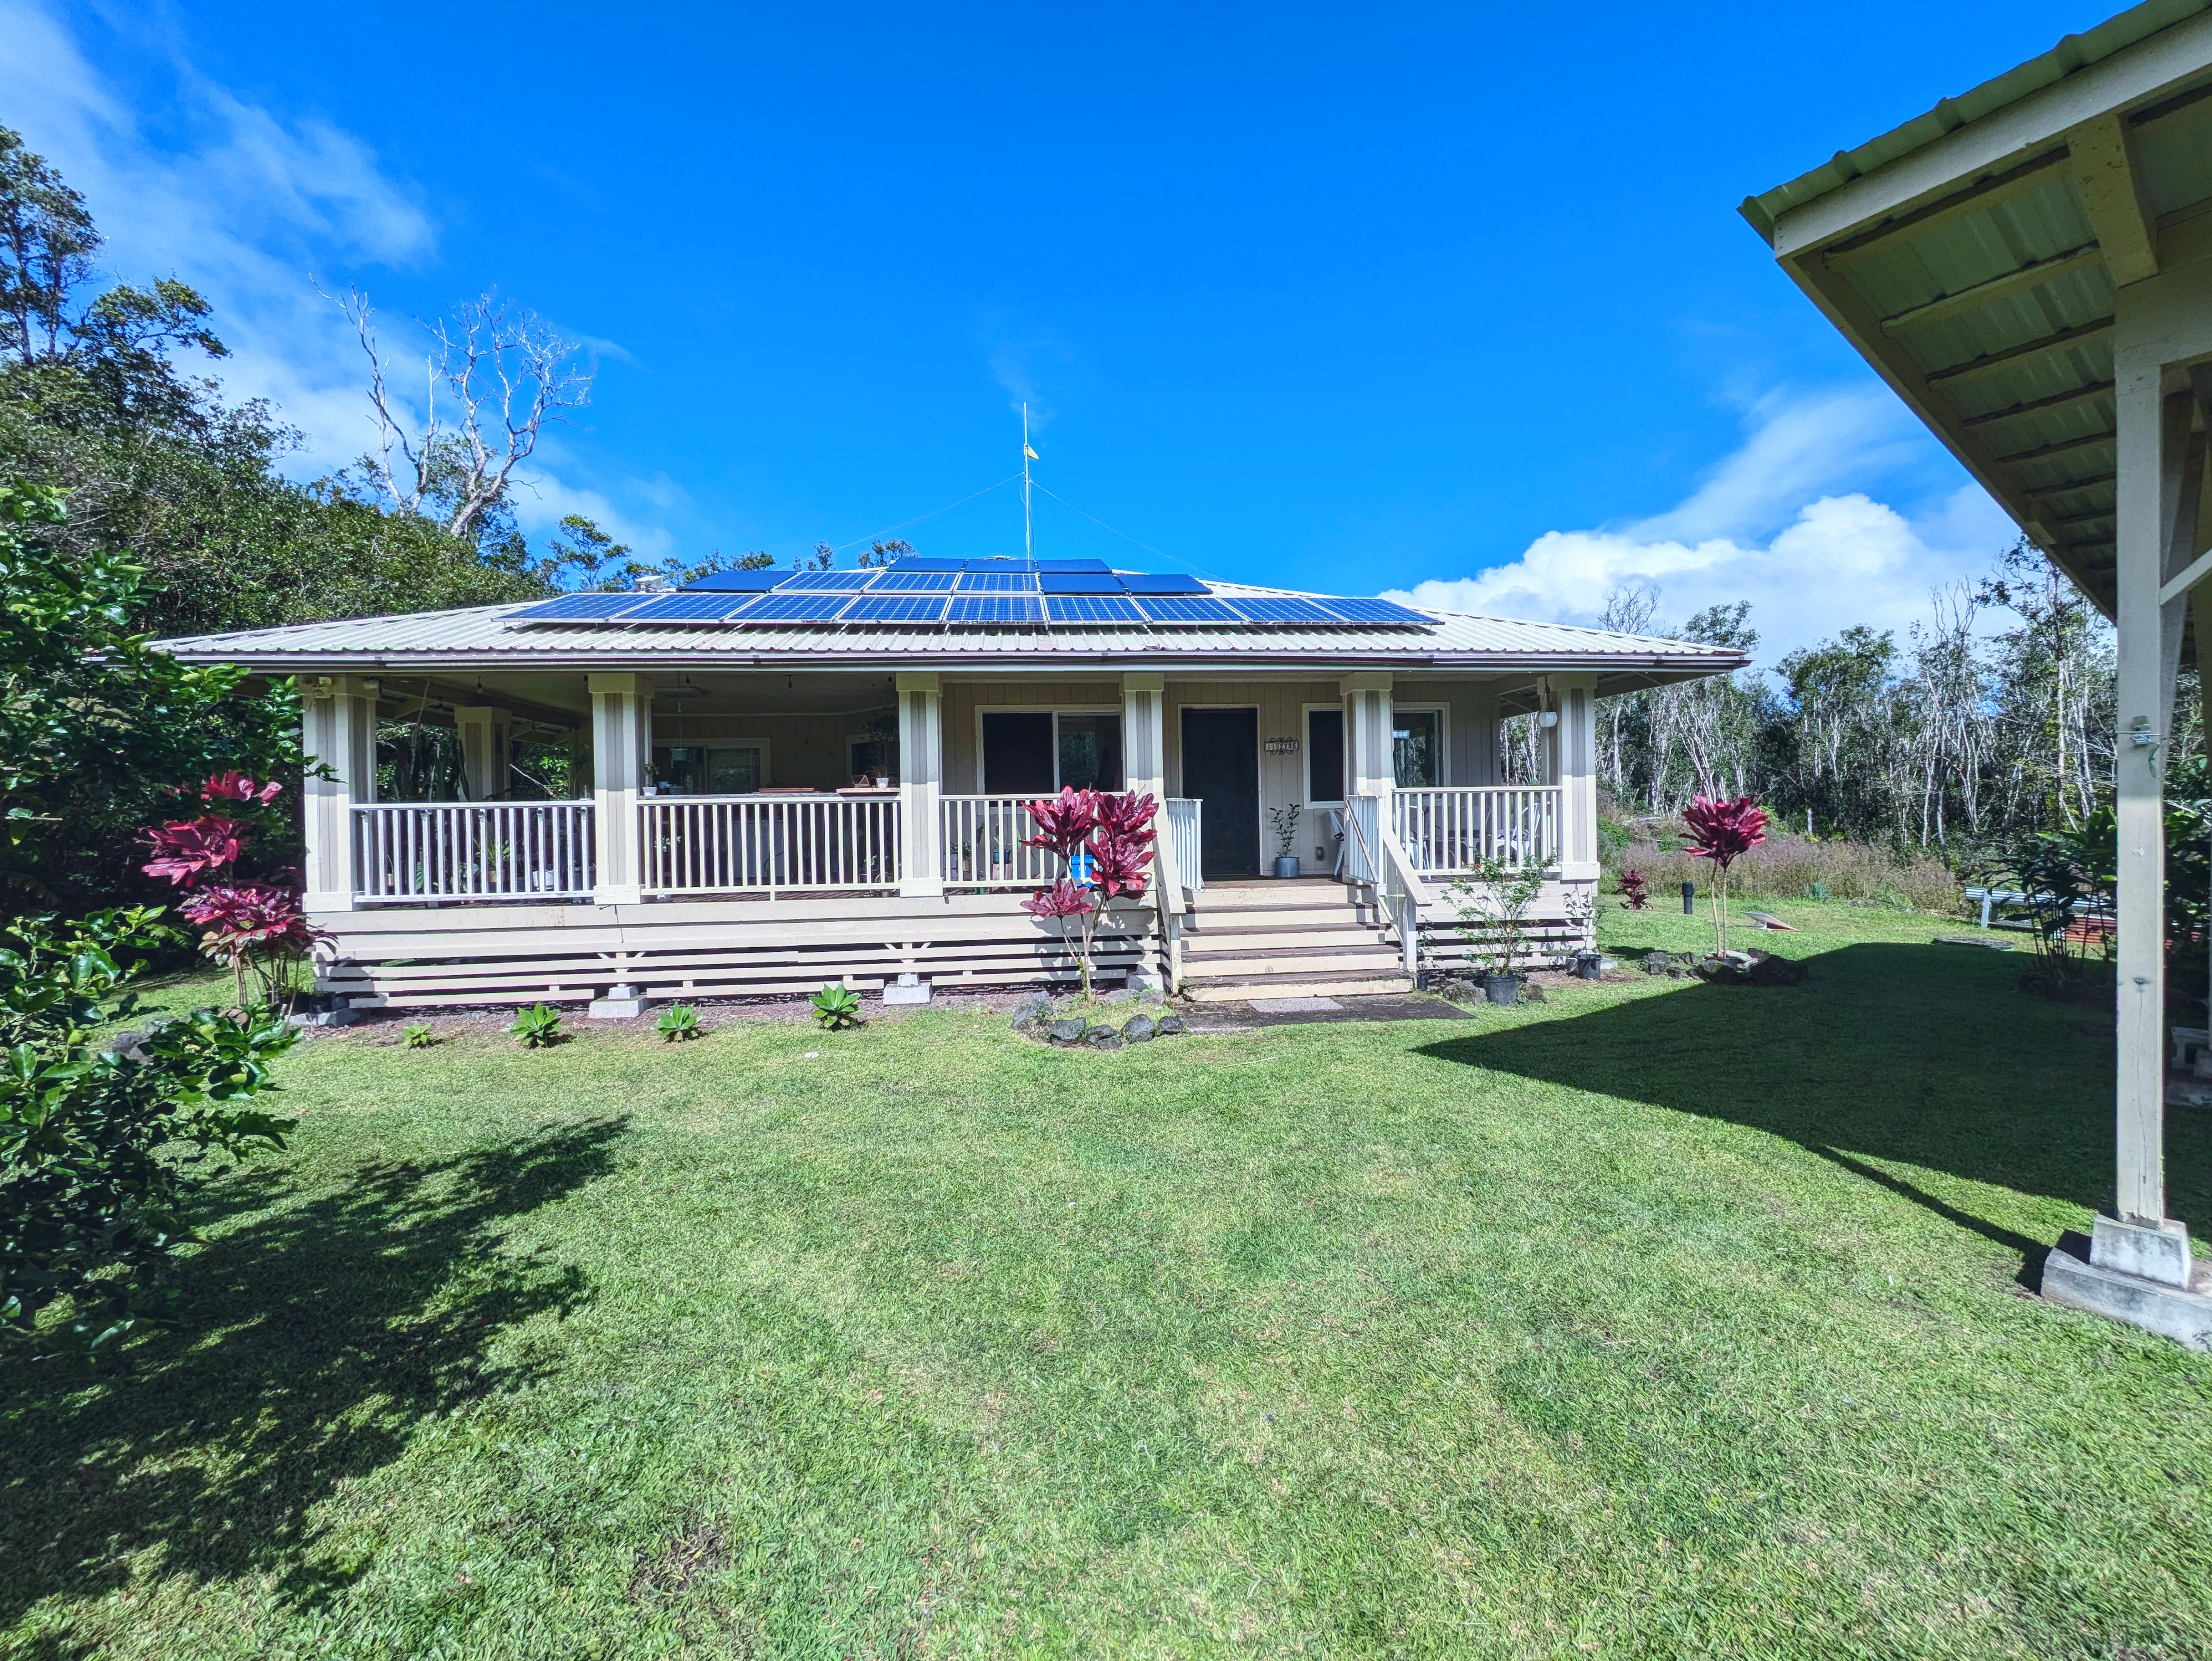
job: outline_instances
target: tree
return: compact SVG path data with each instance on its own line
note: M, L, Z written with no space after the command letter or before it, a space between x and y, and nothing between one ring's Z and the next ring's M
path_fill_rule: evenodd
M370 364L370 401L379 429L378 451L366 461L386 502L410 513L439 517L448 537L475 541L494 508L506 500L518 469L534 454L544 428L587 403L593 374L580 363L577 348L533 312L511 307L489 291L427 326L434 347L424 358L422 406L419 415L404 407L388 386L386 362L366 297L356 290L342 304Z
M1691 837L1687 850L1692 856L1709 861L1716 872L1712 891L1716 932L1716 955L1724 956L1727 952L1727 891L1729 870L1735 859L1765 840L1768 818L1752 796L1747 795L1729 801L1699 796L1683 811Z
M1056 921L1077 959L1084 997L1091 996L1096 930L1109 903L1116 897L1141 896L1147 884L1144 868L1152 861L1158 802L1149 794L1105 793L1063 788L1057 798L1039 799L1026 805L1038 831L1022 844L1053 852L1068 870L1048 889L1037 891L1022 905L1035 916Z

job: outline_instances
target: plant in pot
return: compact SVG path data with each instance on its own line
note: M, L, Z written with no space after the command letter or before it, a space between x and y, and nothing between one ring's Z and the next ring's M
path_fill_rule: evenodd
M1293 879L1299 875L1299 861L1293 852L1300 828L1304 810L1304 803L1291 803L1270 809L1270 817L1278 842L1278 849L1273 863L1273 874L1278 879Z
M1460 920L1455 929L1468 946L1469 956L1491 964L1484 982L1486 996L1492 1003L1510 1004L1517 1001L1524 977L1521 967L1526 958L1529 914L1543 886L1540 870L1509 865L1493 856L1484 859L1472 876L1453 882L1445 895Z

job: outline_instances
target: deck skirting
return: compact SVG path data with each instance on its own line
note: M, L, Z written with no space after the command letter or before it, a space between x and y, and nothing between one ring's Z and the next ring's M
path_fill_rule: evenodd
M931 897L838 897L623 904L479 904L314 913L311 921L331 937L318 956L317 987L361 1009L586 1001L626 984L653 1000L808 995L833 979L868 993L912 972L947 990L1073 982L1079 973L1057 929L1020 910L1021 895L1000 893ZM1157 910L1147 904L1113 907L1099 931L1093 971L1109 981L1160 964Z

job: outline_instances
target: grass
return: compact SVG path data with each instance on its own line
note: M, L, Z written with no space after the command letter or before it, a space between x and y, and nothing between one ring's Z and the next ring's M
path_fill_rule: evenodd
M833 1037L796 1024L725 1022L696 1044L662 1045L646 1023L534 1053L482 1026L410 1052L397 1025L314 1039L286 1062L295 1148L219 1184L187 1281L185 1332L142 1344L129 1373L94 1382L0 1371L0 1653L26 1657L1326 1656L2201 1657L2212 1652L2212 1359L2030 1299L2022 1281L2061 1230L2082 1228L2109 1183L2109 1036L2099 1020L2016 993L2019 959L1927 943L1957 926L1888 912L1790 904L1803 932L1760 940L1818 959L1802 988L1723 989L1640 976L1453 1022L1289 1027L1089 1055L1018 1041L1000 1018L933 1010ZM2172 1125L2173 1209L2206 1218L2208 1128L2201 1115ZM1622 952L1694 945L1703 923L1607 908L1602 926Z

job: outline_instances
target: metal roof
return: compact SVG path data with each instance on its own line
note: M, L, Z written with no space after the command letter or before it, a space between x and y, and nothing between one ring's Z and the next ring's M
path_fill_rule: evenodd
M2212 0L2150 0L1786 184L1746 201L1741 209L1789 272L2019 525L2109 615L2114 609L2116 422L2112 336L2117 287L2156 271L2162 246L2212 228Z
M583 670L903 667L989 671L1104 666L1206 672L1243 668L1331 672L1362 668L1489 671L1597 670L1623 686L1698 677L1743 666L1744 654L1712 646L1564 625L1424 610L1429 628L1124 627L1096 629L1024 627L941 630L850 625L759 626L742 630L677 626L610 626L599 623L516 624L527 603L334 621L179 637L157 644L185 661L234 663L270 673L493 668ZM1291 591L1217 583L1213 591L1225 598L1294 595Z

